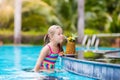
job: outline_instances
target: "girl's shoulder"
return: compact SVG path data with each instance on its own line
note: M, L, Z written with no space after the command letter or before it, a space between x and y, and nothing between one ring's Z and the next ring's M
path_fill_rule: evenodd
M49 52L49 48L46 44L42 49L42 51Z

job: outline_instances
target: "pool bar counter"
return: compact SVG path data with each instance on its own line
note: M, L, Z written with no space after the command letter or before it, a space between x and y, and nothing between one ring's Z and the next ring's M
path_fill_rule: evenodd
M118 64L114 64L106 63L98 62L83 60L73 58L67 57L63 57L62 61L63 65L63 68L68 71L71 72L75 73L76 74L89 77L94 78L98 80L120 80L120 65Z

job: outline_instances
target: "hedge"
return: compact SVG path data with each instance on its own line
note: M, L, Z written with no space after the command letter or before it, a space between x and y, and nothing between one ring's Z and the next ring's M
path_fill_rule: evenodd
M45 42L43 41L44 35L33 35L35 36L31 35L22 35L21 39L22 38L21 44L28 44L37 45L41 45ZM0 35L0 41L4 42L2 43L5 44L13 44L14 42L14 36L12 35Z

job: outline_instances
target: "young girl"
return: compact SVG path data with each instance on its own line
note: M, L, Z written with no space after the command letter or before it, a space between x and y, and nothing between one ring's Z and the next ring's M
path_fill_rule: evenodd
M34 68L35 73L36 72L43 69L48 69L46 70L54 69L54 65L56 61L56 60L58 57L58 55L62 56L63 52L62 45L62 43L64 39L63 32L61 27L56 25L51 26L48 30L48 34L44 37L45 45L41 51L41 52L38 59L36 64Z

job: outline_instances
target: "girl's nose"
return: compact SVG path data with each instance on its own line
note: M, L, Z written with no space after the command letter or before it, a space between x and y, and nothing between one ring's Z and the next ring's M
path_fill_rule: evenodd
M64 35L60 35L62 36L60 37L64 39Z

